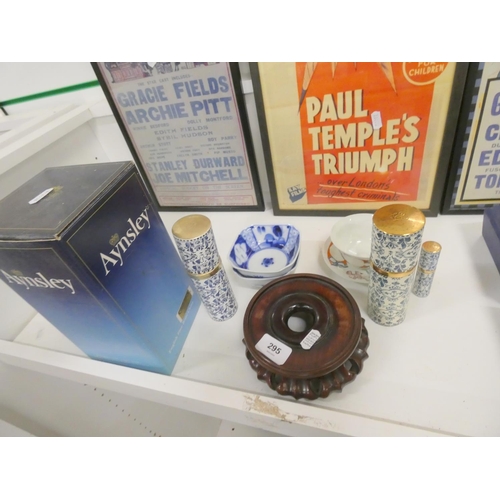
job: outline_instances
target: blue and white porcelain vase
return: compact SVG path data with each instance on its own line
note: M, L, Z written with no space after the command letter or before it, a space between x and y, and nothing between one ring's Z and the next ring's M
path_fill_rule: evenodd
M441 251L441 245L434 241L428 241L423 243L420 256L419 263L416 273L415 279L412 290L413 294L420 298L424 298L428 296L431 288Z
M425 216L419 209L403 204L395 204L383 207L375 212L373 218L371 252L371 260L375 267L387 272L396 273L406 272L414 268L418 261L425 223Z
M370 271L370 279L368 291L368 316L375 322L383 326L395 326L402 323L405 319L414 275L414 270L396 276L381 272L371 268Z
M212 272L205 275L191 276L192 281L200 296L202 301L205 306L210 317L216 321L224 321L230 319L237 312L238 306L235 297L224 268L219 264Z
M172 227L173 236L181 258L187 271L207 310L210 317L216 321L224 321L229 319L236 313L238 306L231 286L220 259L212 229L210 219L202 215L194 214L179 219Z
M220 262L220 258L211 225L210 219L200 214L194 214L182 218L175 222L172 228L173 237L184 265L188 273L197 275L207 273L213 270Z
M425 223L425 216L419 209L403 204L396 204L383 207L376 212L373 217L370 278L368 292L368 314L373 321L384 326L394 326L403 322L405 317L420 251Z

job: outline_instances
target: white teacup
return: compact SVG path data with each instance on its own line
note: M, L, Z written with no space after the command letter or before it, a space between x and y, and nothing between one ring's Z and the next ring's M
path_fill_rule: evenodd
M364 213L347 216L339 220L333 227L330 234L330 240L326 242L324 250L327 262L332 270L347 278L367 284L369 280L370 254L371 250L372 219L373 215Z

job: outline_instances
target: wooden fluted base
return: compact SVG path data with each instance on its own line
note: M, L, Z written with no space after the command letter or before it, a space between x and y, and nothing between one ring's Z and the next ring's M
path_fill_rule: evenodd
M266 382L270 388L278 392L279 394L292 396L296 399L304 398L310 400L318 399L318 397L325 398L332 392L341 392L344 386L353 381L362 370L364 361L368 358L367 349L369 346L368 334L363 321L361 336L357 346L355 350L349 358L339 367L333 371L325 375L318 377L306 379L293 378L284 376L276 373L262 366L255 360L247 348L246 355L251 367L256 371L258 379Z

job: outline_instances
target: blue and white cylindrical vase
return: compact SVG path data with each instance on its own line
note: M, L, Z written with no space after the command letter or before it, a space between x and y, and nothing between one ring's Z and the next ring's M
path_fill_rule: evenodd
M190 275L194 285L198 292L202 301L205 306L210 317L216 321L224 321L230 319L237 312L238 306L232 289L224 269L220 263L213 271L204 275Z
M173 237L184 265L195 286L210 317L216 321L224 321L230 319L237 311L238 306L231 286L220 259L212 229L210 219L202 215L194 214L179 219L172 227Z
M220 263L220 258L211 225L210 219L200 214L193 214L182 218L175 222L172 228L173 237L184 265L189 274L204 274L213 270Z
M403 322L405 318L415 272L420 251L425 223L425 216L419 209L403 204L386 205L374 213L373 219L370 278L368 292L368 316L377 323L384 326L394 326Z
M406 272L416 266L420 251L425 223L425 215L418 209L409 205L398 204L384 206L373 214L371 254L371 261L377 267L387 272L396 273Z
M414 269L403 273L384 273L382 270L371 267L370 272L370 279L368 291L368 316L375 322L383 326L395 326L403 322L406 316L407 308L410 296L411 288L414 276Z
M434 241L428 241L423 243L420 256L419 263L416 273L415 279L412 290L413 294L423 299L429 295L435 273L442 248L440 244Z

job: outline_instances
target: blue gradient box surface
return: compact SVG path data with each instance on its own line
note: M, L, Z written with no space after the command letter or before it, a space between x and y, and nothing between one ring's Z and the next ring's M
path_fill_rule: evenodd
M496 205L484 210L482 233L485 241L494 261L499 272L500 272L500 205Z
M172 371L200 304L199 298L134 164L130 162L111 163L47 168L0 202L0 278L44 316L91 358L169 375ZM37 201L37 196L49 189L49 193Z

